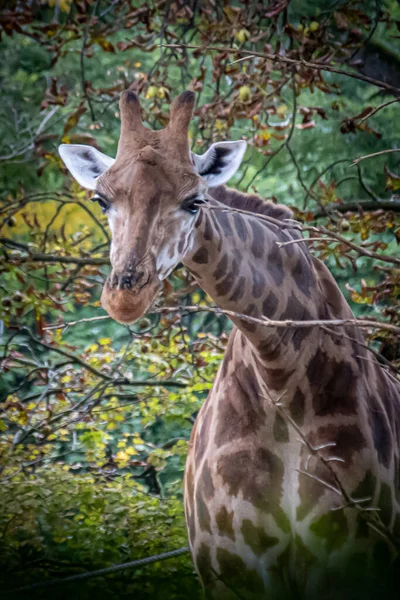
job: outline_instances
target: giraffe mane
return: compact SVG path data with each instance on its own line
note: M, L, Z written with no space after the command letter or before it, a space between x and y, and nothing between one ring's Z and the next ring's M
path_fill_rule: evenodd
M270 201L264 200L261 196L254 194L249 194L221 185L214 188L209 188L209 194L216 200L224 205L258 214L262 214L281 220L289 218L292 218L293 214L289 208L281 204L275 204Z

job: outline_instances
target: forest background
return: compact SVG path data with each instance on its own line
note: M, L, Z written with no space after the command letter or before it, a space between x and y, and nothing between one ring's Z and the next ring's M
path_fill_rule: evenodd
M196 92L196 109L189 134L194 152L203 153L213 141L246 139L249 145L244 162L231 184L289 206L303 226L311 251L329 266L358 319L371 321L364 328L369 348L396 377L399 373L400 211L399 99L400 95L400 5L394 0L332 1L281 0L236 2L216 0L150 0L146 3L117 0L3 0L0 18L0 123L0 340L1 362L0 407L0 589L5 590L65 577L187 546L182 503L182 478L189 436L196 415L211 386L226 345L230 324L226 316L205 309L214 306L181 265L172 273L151 313L130 328L108 319L99 303L101 286L109 270L109 229L100 209L67 173L56 151L59 143L86 143L114 156L119 133L118 96L132 82L142 102L144 122L156 129L166 125L170 100L187 88ZM169 560L71 584L19 593L21 598L73 597L179 599L202 596L188 553Z

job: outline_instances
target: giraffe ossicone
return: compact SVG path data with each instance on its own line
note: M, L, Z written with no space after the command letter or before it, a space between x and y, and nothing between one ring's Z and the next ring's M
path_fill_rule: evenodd
M361 334L354 325L331 331L314 327L275 329L233 317L234 326L214 385L196 420L190 440L185 477L185 510L192 556L208 598L285 599L315 599L398 598L399 581L396 577L400 532L400 458L400 383L388 374L366 348ZM348 305L327 267L311 255L305 243L284 243L301 238L297 228L290 228L290 209L223 186L240 166L246 147L245 141L215 143L200 157L189 152L188 129L194 105L194 94L186 91L172 102L168 127L156 132L143 125L137 95L129 88L120 98L121 135L115 160L89 146L61 145L59 154L74 177L84 187L95 190L95 197L108 217L112 236L110 255L112 270L102 291L102 305L114 319L123 323L133 323L151 307L163 279L182 261L220 308L251 316L286 320L339 319L353 316Z

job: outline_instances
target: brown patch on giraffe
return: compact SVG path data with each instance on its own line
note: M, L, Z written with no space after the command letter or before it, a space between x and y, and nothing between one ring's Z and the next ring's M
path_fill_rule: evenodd
M253 239L251 247L251 251L255 258L262 258L264 254L265 236L265 230L255 218L251 218L249 221L253 234Z
M272 317L275 313L278 306L278 299L276 295L271 291L270 291L268 295L263 302L262 307L262 314L265 316Z
M379 498L378 504L379 508L379 515L384 525L389 526L391 522L393 513L393 502L391 489L389 485L385 483L382 483Z
M341 511L331 511L319 517L310 524L310 531L320 538L324 540L326 549L329 552L340 549L345 544L348 539L349 531L349 526L344 511L340 510Z
M205 497L209 500L214 496L215 489L213 481L210 467L208 461L205 461L198 481L199 481L198 485L199 485L204 493Z
M298 386L294 395L289 405L290 416L294 420L297 425L301 426L304 424L305 408L305 395Z
M244 311L243 315L244 314L248 316L257 317L258 315L258 311L257 307L254 303L250 303ZM248 322L243 320L242 323L242 327L249 332L253 332L257 329L257 324L252 322Z
M249 569L241 557L223 548L218 547L216 551L216 555L220 570L220 578L222 582L227 584L229 588L239 592L244 591L247 595L249 592L255 594L264 592L264 586L263 581L259 573L254 569Z
M323 350L318 349L313 357L310 361L307 368L307 376L310 386L314 411L317 416L321 416L341 414L348 415L357 413L357 400L356 396L357 380L357 375L353 370L350 363L344 361L338 362L332 357L327 355Z
M311 288L313 287L314 283L314 278L309 263L305 259L303 255L301 255L298 260L292 272L293 278L298 288L308 297L310 297Z
M293 374L294 370L288 371L284 369L280 368L276 369L265 368L265 371L268 378L268 385L272 390L276 391L280 390L284 387L287 382L288 378Z
M215 286L215 289L218 296L226 296L231 290L238 273L238 261L235 259L233 259L231 269L229 273L222 279L220 283Z
M376 399L375 397L369 395L368 402L370 410L369 413L369 422L373 435L374 445L378 455L378 459L385 467L389 467L392 453L392 442L391 433L387 422L387 418L382 407Z
M207 264L209 259L209 254L207 249L203 247L201 247L194 255L192 258L192 261L199 264Z
M202 459L204 455L208 442L208 436L210 423L212 418L212 414L213 410L211 405L209 404L205 412L204 417L202 422L199 426L197 436L195 442L195 453L194 451L195 464L198 466Z
M276 455L266 448L257 448L253 450L243 450L220 457L217 464L217 471L228 489L228 493L235 497L241 492L244 499L251 503L257 509L272 513L279 512L282 491L284 468L282 460Z
M302 538L299 534L296 534L295 539L295 544L297 551L296 561L299 560L299 566L301 563L305 567L317 563L317 558L304 542ZM290 559L290 555L288 558Z
M281 320L292 320L299 321L312 319L311 315L304 305L292 293L288 299L285 310L280 317ZM292 335L291 339L295 350L299 350L304 339L308 337L310 330L308 327L299 327L296 329L292 330Z
M211 527L211 518L209 510L201 494L197 491L196 499L197 521L202 531L206 531L212 534Z
M235 536L233 528L233 520L234 514L233 510L229 512L226 507L222 506L216 515L216 522L220 535L228 537L234 541L235 540Z
M320 450L322 456L328 457L334 455L344 460L345 467L348 468L353 463L354 453L361 451L366 445L366 441L364 436L357 425L342 425L338 426L330 424L326 426L320 427L315 431L309 434L308 439L311 445L315 447L321 445L331 442L335 442L336 446Z
M234 212L233 216L235 228L238 235L238 236L242 242L246 242L247 236L246 224L243 218L240 214Z
M227 299L230 301L237 301L243 297L245 289L245 286L246 280L244 276L241 276L238 281L231 296Z
M208 215L204 215L204 226L203 231L204 239L207 241L211 241L213 236L213 230L211 224L210 219Z
M273 242L272 247L268 255L268 261L267 266L268 272L272 277L276 285L279 286L282 284L284 277L283 265L282 256L282 252L275 242Z
M254 525L252 521L246 518L242 523L241 530L244 541L252 550L257 556L260 556L266 552L269 548L273 547L279 543L279 538L267 535L263 527Z
M196 565L203 583L205 585L210 584L213 579L212 564L210 550L209 546L202 542L197 552L195 559Z
M252 276L252 291L251 293L253 297L257 299L261 297L266 287L266 282L264 276L260 270L250 265Z
M251 367L246 368L244 365L238 365L233 377L231 385L218 406L219 415L215 437L214 441L218 447L233 440L245 437L254 433L263 421L265 414L261 404L257 406L257 400L259 396L259 391L256 381L254 372Z
M276 414L273 429L273 433L275 441L280 442L289 442L289 432L287 424L281 414L277 410Z
M213 278L217 281L223 276L227 273L226 272L228 265L228 258L226 254L222 256L222 257L218 263L215 270L213 274Z

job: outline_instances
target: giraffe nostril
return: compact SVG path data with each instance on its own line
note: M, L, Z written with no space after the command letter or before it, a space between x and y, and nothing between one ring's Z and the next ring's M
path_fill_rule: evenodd
M132 276L130 275L125 275L121 276L119 284L120 289L131 289L132 287Z

